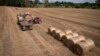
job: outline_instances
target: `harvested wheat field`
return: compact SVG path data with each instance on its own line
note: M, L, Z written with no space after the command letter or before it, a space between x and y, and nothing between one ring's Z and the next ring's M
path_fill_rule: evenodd
M87 37L85 38L90 38L94 41L96 46L94 50L84 55L87 56L100 56L100 10L84 9L80 9L64 8L22 8L16 9L15 7L11 7L1 6L0 9L0 56L78 56L70 50L64 44L57 40L47 33L49 27L53 26L60 29L64 30L68 29L72 29L76 31L81 33L83 35ZM40 24L34 24L33 26L33 30L21 31L19 27L16 22L17 22L16 14L17 15L19 13L23 13L27 11L30 12L32 15L40 17L42 19L42 23Z

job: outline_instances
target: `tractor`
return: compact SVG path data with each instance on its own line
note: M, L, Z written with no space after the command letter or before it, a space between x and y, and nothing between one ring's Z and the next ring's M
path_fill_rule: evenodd
M33 24L40 24L42 21L39 17L33 16L32 17Z
M26 31L24 30L28 30L26 29L32 30L32 26L33 24L32 20L28 20L28 21L24 19L22 15L17 15L17 24L20 26L21 30Z

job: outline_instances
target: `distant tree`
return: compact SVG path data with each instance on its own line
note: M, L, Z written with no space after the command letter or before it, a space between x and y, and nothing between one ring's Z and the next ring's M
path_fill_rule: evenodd
M56 1L55 4L55 6L60 6L60 2L58 1Z
M96 5L99 9L100 7L100 0L96 0Z
M5 5L3 4L7 1L5 0L0 0L0 5Z
M39 0L35 0L34 4L36 5L40 3Z
M100 4L100 0L96 0L96 3L99 4Z
M47 8L49 4L49 0L43 0L45 8L46 6Z

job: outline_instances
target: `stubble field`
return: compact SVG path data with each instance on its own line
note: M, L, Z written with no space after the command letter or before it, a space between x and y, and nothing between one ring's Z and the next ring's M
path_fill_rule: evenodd
M85 56L100 56L100 10L84 9L80 9L64 8L19 8L17 11L15 7L9 7L1 6L0 9L0 56L78 56L75 54L65 46L64 45L64 44L59 41L58 41L51 36L46 32L48 32L48 28L52 26L56 27L63 30L70 29L77 31L81 34L85 36L87 37L85 38L90 38L95 42L96 48L92 51L86 54ZM17 13L23 13L25 12L30 12L32 15L40 17L42 19L42 23L40 24L34 24L33 26L33 30L29 31L31 30L25 31L21 31L18 25L17 24L17 16L16 18Z

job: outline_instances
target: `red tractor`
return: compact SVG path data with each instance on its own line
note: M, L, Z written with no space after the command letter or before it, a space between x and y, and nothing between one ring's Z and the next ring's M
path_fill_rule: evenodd
M43 21L38 17L34 17L32 16L33 25L34 24L39 24Z

